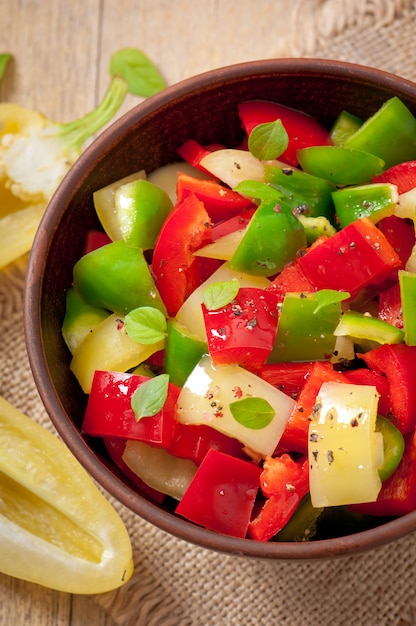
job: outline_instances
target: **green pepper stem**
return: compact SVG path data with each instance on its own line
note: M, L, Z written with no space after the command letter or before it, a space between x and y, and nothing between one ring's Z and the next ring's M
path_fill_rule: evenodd
M81 149L84 142L109 121L113 117L120 107L123 102L128 91L128 87L126 82L121 76L115 75L112 79L108 88L103 98L97 107L79 119L66 123L53 125L54 130L59 129L59 136L63 138L68 148L72 148Z
M8 65L12 57L13 56L9 53L1 53L0 56L0 81L2 80L3 76Z

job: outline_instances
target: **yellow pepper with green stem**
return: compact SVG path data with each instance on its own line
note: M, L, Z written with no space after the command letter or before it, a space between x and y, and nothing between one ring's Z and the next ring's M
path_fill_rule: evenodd
M86 141L108 122L118 110L128 92L138 95L149 95L163 88L165 84L157 69L141 51L133 49L125 49L112 54L110 65L110 83L103 98L96 108L79 119L66 123L53 122L44 115L15 103L0 103L0 268L4 267L30 250L34 236L46 206L57 187L67 172L80 155ZM5 55L0 55L0 69L4 66L1 62Z

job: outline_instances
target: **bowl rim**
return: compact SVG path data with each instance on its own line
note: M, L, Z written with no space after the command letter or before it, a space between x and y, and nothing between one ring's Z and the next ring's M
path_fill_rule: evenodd
M350 535L308 542L261 542L228 536L205 529L162 509L138 493L113 474L90 448L73 422L68 419L62 404L56 394L50 391L49 372L45 351L42 346L42 329L41 324L43 272L47 264L47 254L55 229L55 222L62 213L68 199L80 184L85 164L97 158L118 136L122 128L129 126L163 107L187 96L197 89L210 89L225 80L238 81L248 77L275 74L316 74L361 81L395 90L398 86L402 94L416 97L416 84L409 80L376 68L338 60L312 58L292 58L288 57L243 62L206 71L178 82L134 106L104 129L84 151L66 175L51 198L35 236L27 267L23 298L23 324L29 362L41 400L52 423L68 447L91 476L113 497L143 519L169 534L193 544L221 553L265 560L307 560L331 558L360 553L381 546L406 535L416 529L416 511L384 523L377 527Z

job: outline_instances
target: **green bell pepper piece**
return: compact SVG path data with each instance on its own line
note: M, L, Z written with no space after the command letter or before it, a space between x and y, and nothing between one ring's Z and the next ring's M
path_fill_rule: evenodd
M65 314L62 326L62 335L71 353L71 355L87 334L91 332L94 328L110 314L108 310L87 303L73 287L69 287L66 296L66 307Z
M366 349L382 344L396 344L403 343L404 339L404 331L385 321L367 314L354 311L344 311L334 332L334 336L346 336L351 338L355 343L359 344L364 340L362 344Z
M393 474L400 462L403 455L405 444L403 436L396 426L388 419L380 415L377 416L375 431L382 433L383 439L384 460L383 465L379 470L379 474L381 481L385 481Z
M295 213L314 217L319 216L323 216L329 219L334 215L334 209L331 192L335 190L335 186L328 181L299 170L291 168L282 168L271 165L265 164L264 169L264 182L269 184L280 191L285 197L284 201Z
M284 527L272 540L281 542L292 541L307 541L315 536L317 529L317 523L325 508L318 508L312 506L310 494L308 493L302 499L289 521Z
M416 346L416 274L405 270L399 270L398 273L402 310L404 334L404 340L407 345L412 346Z
M297 151L298 160L300 165L305 172L332 182L335 185L342 186L360 184L370 181L373 176L382 172L384 165L384 160L363 150L354 149L338 146L311 146Z
M170 318L167 323L167 336L165 342L165 359L164 364L166 373L169 374L170 382L182 387L189 375L204 354L208 354L208 350L207 343L188 331L187 328L176 319Z
M362 150L378 156L385 161L385 169L402 162L416 159L416 119L409 109L398 97L394 96L388 100L352 135L345 142L343 147L358 150Z
M274 363L294 361L318 361L329 360L333 354L336 339L333 333L339 322L341 313L341 302L331 302L321 307L316 293L286 293L278 319L278 327L273 349L268 359L268 363Z
M325 235L329 237L333 235L337 232L327 218L322 216L314 217L299 215L298 218L304 228L307 243L307 247L317 240L320 236Z
M139 179L122 185L115 191L115 210L119 221L122 238L130 245L145 249L153 249L159 231L167 216L173 208L173 204L168 194L156 185L144 179Z
M143 362L136 367L130 372L135 375L145 376L149 378L153 378L158 375L158 373L154 371L153 367L149 363L145 362Z
M343 146L346 140L355 132L360 128L363 122L361 119L347 111L343 110L335 121L330 131L330 136L334 145Z
M388 183L369 184L352 187L347 187L337 190L332 193L335 209L339 224L343 228L358 219L364 217L368 217L374 224L383 218L394 214L398 200L397 187Z
M337 536L346 536L374 528L374 515L362 514L351 510L346 506L325 507L320 517L317 532L315 539L326 539L334 537L334 530Z
M78 260L73 269L74 285L81 295L89 304L107 309L115 313L126 314L133 309L143 306L150 306L158 309L166 315L166 309L156 287L142 249L127 245L122 239L101 247L85 255Z
M285 203L273 201L263 201L254 214L237 248L229 262L229 267L234 270L258 276L271 276L279 272L289 262L294 259L298 250L306 246L306 238L302 224Z

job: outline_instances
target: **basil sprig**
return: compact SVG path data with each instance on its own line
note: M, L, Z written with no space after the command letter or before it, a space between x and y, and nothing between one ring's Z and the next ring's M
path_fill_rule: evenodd
M238 294L239 288L239 283L237 279L234 279L229 281L215 282L208 286L203 292L202 297L203 302L208 310L216 310L221 308L232 302Z
M265 183L261 181L251 180L245 180L237 184L233 189L235 191L245 196L261 201L275 201L277 202L283 198L282 192L268 183Z
M125 48L119 50L113 54L110 60L110 72L111 76L119 75L123 77L128 86L129 93L136 96L149 97L162 90L166 87L166 82L158 69L142 50L134 48Z
M269 425L275 416L275 411L268 401L262 398L256 397L248 397L229 404L230 411L237 422L246 427L255 430L259 430Z
M315 292L315 299L318 303L313 312L315 314L320 310L326 306L340 302L344 301L350 297L350 292L342 292L330 289L323 289Z
M168 394L169 378L169 374L161 374L141 384L132 395L131 402L131 406L135 414L135 418L137 422L144 417L150 417L156 415L164 406Z
M166 337L167 329L167 323L165 317L161 311L153 307L143 306L130 311L125 317L125 329L129 337L138 343L145 344L151 344L160 342Z
M276 159L284 153L288 146L289 140L288 135L280 119L274 121L260 124L254 127L248 138L248 149L258 160L271 160Z

